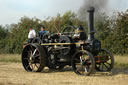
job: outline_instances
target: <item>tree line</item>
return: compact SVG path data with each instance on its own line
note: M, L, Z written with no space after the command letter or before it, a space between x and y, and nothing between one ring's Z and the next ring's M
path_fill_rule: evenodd
M48 17L44 20L40 20L40 19L33 17L35 18L22 17L18 23L17 24L13 24L6 26L4 26L0 25L0 53L21 53L22 51L22 47L23 43L27 40L28 33L29 31L29 27L33 27L36 31L37 32L39 32L40 28L40 26L44 25L47 29L49 31L52 33L55 33L57 28L59 32L62 32L63 28L72 24L73 26L77 27L78 25L82 25L85 29L87 33L88 29L88 22L87 20L83 21L79 20L79 19L76 14L70 11L69 11L62 15L59 14L55 17ZM105 48L111 51L112 53L117 54L128 54L128 10L124 12L120 12L116 15L114 15L110 17L104 14L100 14L96 17L95 22L95 23L96 35L95 33L96 38L100 40L102 44L102 48Z

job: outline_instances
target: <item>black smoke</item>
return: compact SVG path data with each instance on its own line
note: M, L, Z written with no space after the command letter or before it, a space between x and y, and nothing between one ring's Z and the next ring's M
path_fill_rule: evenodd
M107 12L109 7L108 6L109 0L84 0L84 2L81 8L79 9L78 14L79 19L83 21L86 20L87 20L87 14L88 16L87 11L89 7L94 7L95 9L95 14L96 16L100 14L101 13L105 12L106 13Z

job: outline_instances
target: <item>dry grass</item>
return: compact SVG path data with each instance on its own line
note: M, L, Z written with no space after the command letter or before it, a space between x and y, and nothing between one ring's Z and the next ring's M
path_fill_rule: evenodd
M21 55L19 54L0 54L0 62L21 62ZM116 68L118 66L128 66L128 55L123 56L117 55L114 56Z
M1 61L3 62L0 62L0 85L127 85L128 81L128 68L125 67L128 67L128 56L115 56L115 60L116 64L115 68L110 72L100 73L102 72L97 72L97 73L90 76L79 76L77 75L73 72L71 67L67 67L60 71L50 71L46 68L43 72L39 73L26 72L23 68L22 64L20 63L16 63L15 60L14 59L19 62L20 60L20 55L7 55L3 54L5 55L0 55ZM5 58L5 62L3 61L4 59L2 58ZM15 63L11 63L14 61ZM7 59L8 63L6 61ZM11 61L11 62L8 61L12 60Z
M115 62L115 67L119 67L122 68L120 67L124 68L128 68L128 55L122 56L116 55L114 56Z
M79 76L74 73L71 68L67 67L60 71L52 71L39 73L35 73L27 72L25 71L20 63L0 63L0 85L127 85L128 81L128 70L118 70L118 72L114 70L113 71L109 73L110 72L104 73L97 73L93 75L89 76ZM47 70L46 68L45 70ZM114 73L115 72L117 73ZM125 72L127 73L124 73Z
M0 62L21 62L21 55L19 54L0 54Z
M119 55L115 55L114 57L116 62L127 64L128 62L128 55L122 56Z

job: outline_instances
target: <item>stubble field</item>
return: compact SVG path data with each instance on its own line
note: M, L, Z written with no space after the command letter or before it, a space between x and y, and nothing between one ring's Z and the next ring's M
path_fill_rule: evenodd
M127 85L128 83L128 56L115 56L115 65L114 69L110 72L100 73L102 72L96 72L96 73L89 76L81 76L77 75L73 72L71 67L66 67L62 70L54 71L56 70L48 70L46 67L45 70L43 72L39 73L26 72L23 68L21 63L20 60L20 55L11 55L3 54L5 55L0 55L0 85Z

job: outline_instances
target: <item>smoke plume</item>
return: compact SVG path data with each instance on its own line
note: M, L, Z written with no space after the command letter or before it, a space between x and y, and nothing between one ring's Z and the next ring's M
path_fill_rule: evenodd
M108 8L108 6L109 0L84 0L83 6L79 9L78 14L78 18L79 16L80 20L84 21L82 20L88 20L86 19L87 17L87 11L89 7L94 7L95 9L95 15L99 15L100 13L107 12Z

